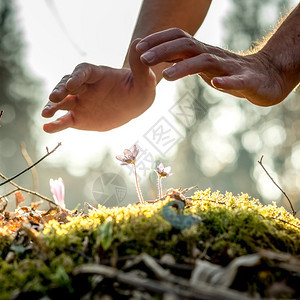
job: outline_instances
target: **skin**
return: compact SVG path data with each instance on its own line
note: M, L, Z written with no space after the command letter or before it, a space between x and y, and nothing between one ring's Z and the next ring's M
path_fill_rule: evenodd
M241 98L245 98L256 105L263 106L269 106L274 105L282 101L300 81L300 5L298 5L290 15L285 20L260 51L256 53L244 56L236 54L226 50L201 43L195 39L189 34L178 28L168 29L151 35L141 40L137 45L137 49L142 54L140 58L142 62L149 66L172 61L176 63L174 65L164 70L162 74L168 80L173 81L188 75L194 74L198 74L210 85L219 90Z
M173 27L177 27L182 29L192 35L194 35L201 25L206 16L212 0L163 0L165 1L157 0L144 0L136 23L132 37L132 41L138 38L142 38L154 33ZM162 78L162 70L172 64L163 61L162 63L152 66L152 69L156 76L158 83ZM128 55L127 53L124 63L124 67L128 67Z
M150 68L141 63L139 59L139 55L135 49L138 39L131 45L129 57L129 61L131 69L126 68L120 69L116 69L104 66L100 66L84 63L77 66L74 70L71 75L65 75L55 88L50 95L49 101L42 112L42 116L47 118L51 117L59 110L64 110L69 111L64 116L54 121L44 125L44 131L51 133L63 130L69 127L84 130L106 131L124 124L138 116L151 106L155 96L156 77Z
M44 125L43 130L49 133L54 133L70 127L83 130L106 131L120 126L139 116L150 107L154 100L156 86L162 77L162 70L172 64L164 62L151 68L142 63L139 58L140 53L136 51L137 38L142 38L152 33L174 26L180 27L193 35L202 23L211 2L210 0L188 0L184 1L180 0L144 0L132 38L133 42L126 56L123 68L116 69L105 66L98 66L86 63L78 65L71 74L65 75L50 94L48 102L41 113L43 117L50 118L60 109L68 112L62 117Z
M44 125L44 130L49 133L60 131L69 127L84 130L106 131L122 125L143 113L154 101L156 85L163 76L168 80L174 80L192 74L198 74L209 84L219 90L248 100L256 105L265 106L275 105L283 100L300 81L300 34L300 9L298 5L286 19L261 50L256 53L248 55L239 55L220 48L207 45L196 40L192 36L201 24L209 7L210 1L200 0L188 0L184 2L184 8L181 0L145 0L142 6L139 18L132 38L142 37L142 40L134 40L127 55L122 69L115 69L104 66L97 66L85 63L77 66L72 74L64 76L50 95L48 102L42 113L43 117L50 118L59 110L67 110L66 115L54 121ZM176 26L183 29L165 29L172 26ZM151 61L148 54L152 54ZM196 19L200 12L201 17ZM160 30L164 30L157 33L152 33Z

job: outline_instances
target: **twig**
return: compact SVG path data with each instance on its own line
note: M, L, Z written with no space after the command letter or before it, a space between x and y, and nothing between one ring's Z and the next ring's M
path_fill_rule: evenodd
M3 116L4 110L0 110L0 121L2 117ZM0 126L1 128L1 124Z
M286 193L275 181L268 172L264 166L262 162L263 158L263 154L258 162L269 177L275 185L283 194L287 199L290 205L292 212L292 214L295 218L296 213L297 213L294 209L291 201Z
M277 220L289 225L294 227L298 229L300 229L300 226L296 225L282 219L279 219L275 217L272 218L275 220Z
M175 295L176 298L181 299L199 299L232 300L236 299L245 300L250 300L251 298L246 295L234 290L229 289L221 286L217 288L210 284L198 281L197 285L191 285L188 280L175 276L177 280L176 284L167 280L169 278L165 276L165 280L156 280L148 278L141 278L128 272L124 272L108 266L97 264L83 264L74 268L73 273L75 276L85 274L101 275L102 277L111 279L118 282L135 288L162 295L166 294L164 293Z
M21 142L20 147L21 145L21 152L24 158L28 165L29 166L30 166L34 163L33 162L27 151L25 142ZM35 167L32 167L31 170L33 185L33 190L36 191L38 190L38 183L37 172ZM35 196L33 196L32 199L33 202L35 200Z
M9 195L18 190L34 195L56 206L58 205L54 202L54 201L47 197L42 195L37 192L24 188L20 186L14 182L10 180L9 179L9 183L17 188L17 189L8 194L4 195L5 196L0 196L0 199L8 195ZM0 177L6 180L7 182L8 178L6 176L1 173L0 172Z
M60 145L61 147L61 143L58 143L58 144L54 149L49 152L47 148L46 147L47 151L47 154L45 155L36 162L30 166L14 176L1 183L0 182L0 186L1 186L11 181L24 173L32 168L43 160L48 156L54 152Z
M0 196L0 199L5 198L18 191L20 190L17 188L4 195Z

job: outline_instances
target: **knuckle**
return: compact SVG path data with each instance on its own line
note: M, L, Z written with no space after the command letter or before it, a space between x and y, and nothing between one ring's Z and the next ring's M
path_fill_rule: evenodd
M206 62L210 64L214 63L216 59L215 55L208 53L203 53L202 55L201 53L201 58L206 61Z
M70 74L64 76L63 77L60 82L59 84L64 83L70 78Z
M183 40L185 44L188 48L193 49L197 46L196 41L195 39L188 37L184 37Z
M181 69L185 72L189 70L190 66L187 60L183 60L182 62L181 60Z
M78 64L75 68L72 74L72 77L79 77L77 76L81 77L83 73L84 75L85 76L92 71L92 66L94 66L88 63L85 62Z
M85 69L90 67L90 64L85 62L78 64L75 69L76 70L81 69Z
M169 29L173 32L171 33L178 37L186 37L190 35L188 34L183 30L179 28L176 27Z
M64 76L63 76L59 83L55 86L54 90L57 90L62 88L63 86L64 88L67 81L70 77L70 75L66 75Z

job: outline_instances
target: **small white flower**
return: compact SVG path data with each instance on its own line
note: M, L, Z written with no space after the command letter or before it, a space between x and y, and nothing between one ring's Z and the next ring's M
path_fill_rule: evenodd
M117 155L116 158L117 159L121 161L122 161L121 165L134 164L137 156L139 152L139 148L138 150L135 144L132 149L133 150L126 149L123 151L124 155Z
M164 167L163 163L160 163L157 167L155 171L159 177L168 177L172 175L171 171L171 167L170 166L166 167Z
M62 179L61 177L56 180L50 179L49 183L50 185L50 189L56 204L60 206L64 209L65 209L65 204L64 200L65 194L65 187Z

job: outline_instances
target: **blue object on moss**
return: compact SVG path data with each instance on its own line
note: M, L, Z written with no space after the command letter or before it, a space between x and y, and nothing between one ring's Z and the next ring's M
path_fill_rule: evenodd
M183 230L190 227L195 224L199 224L201 222L201 218L199 216L191 215L186 215L182 214L182 211L184 207L184 203L182 201L176 200L172 201L165 205L162 209L162 214L165 219L175 228L181 230ZM179 211L176 214L173 209L171 208L175 208Z

